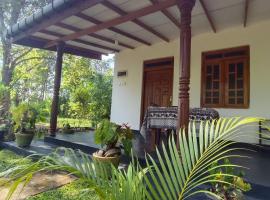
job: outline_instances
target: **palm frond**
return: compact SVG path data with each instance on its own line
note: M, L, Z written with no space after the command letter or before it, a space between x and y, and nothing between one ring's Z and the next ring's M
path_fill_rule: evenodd
M254 118L246 118L234 117L236 118L220 119L216 121L208 122L201 122L199 129L199 137L197 140L197 131L195 122L191 122L188 128L188 135L186 135L185 130L181 130L179 134L179 151L172 136L168 143L168 149L163 144L162 151L163 156L161 156L161 152L157 149L158 161L157 163L150 155L147 159L147 165L149 172L149 176L145 176L147 186L150 190L147 190L147 195L150 199L173 200L178 199L180 200L189 198L199 193L207 193L217 197L215 194L205 190L199 189L204 185L219 181L214 178L219 174L208 174L208 170L214 170L217 168L232 166L238 168L242 168L242 166L236 165L229 165L221 164L215 168L211 168L212 164L226 158L239 158L244 156L232 153L243 149L234 147L233 146L236 142L232 141L239 135L245 135L241 132L241 128L252 125L257 124L260 119ZM236 177L234 174L223 174L224 177ZM224 181L221 182L230 185L231 183Z

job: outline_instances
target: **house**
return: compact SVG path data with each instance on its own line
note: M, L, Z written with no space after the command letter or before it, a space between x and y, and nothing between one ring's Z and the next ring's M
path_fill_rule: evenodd
M56 130L58 97L61 77L62 57L64 53L100 59L102 54L115 53L115 70L113 88L111 120L117 123L129 123L134 130L139 130L146 108L153 103L161 106L178 105L179 121L178 127L187 127L189 107L209 107L217 109L222 117L239 116L257 116L270 118L270 98L269 89L270 61L269 57L270 35L270 2L265 0L140 0L55 0L41 11L13 26L7 33L7 37L13 38L13 43L39 48L57 51L57 57L54 93L51 116L51 134L54 135ZM241 138L241 142L258 143L257 138Z

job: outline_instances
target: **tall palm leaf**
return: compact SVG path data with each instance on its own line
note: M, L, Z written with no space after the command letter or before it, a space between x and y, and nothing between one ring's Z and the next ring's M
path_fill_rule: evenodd
M224 181L219 181L214 178L219 174L212 173L209 175L209 171L228 166L237 167L241 168L242 166L230 164L220 164L219 166L211 168L212 163L220 161L225 158L240 157L244 157L233 153L234 151L242 149L233 146L236 142L232 141L236 138L246 134L240 131L246 126L250 126L254 123L258 123L259 119L253 118L232 118L228 119L220 119L216 121L208 122L201 122L199 129L199 136L197 140L197 132L195 122L190 123L189 128L188 135L186 135L185 130L181 130L179 136L179 150L177 147L173 138L173 137L169 140L167 149L163 143L162 150L162 154L157 148L158 163L150 156L147 159L147 164L149 172L149 176L145 176L146 183L148 187L147 194L147 199L164 200L186 199L200 193L207 193L216 197L217 198L221 198L207 190L200 189L202 185L219 182L230 185L231 183ZM234 174L221 174L225 177L236 177Z
M113 200L123 199L130 200L138 200L145 199L145 188L143 184L143 173L147 173L145 169L143 170L133 161L126 171L118 170L111 166L112 171L108 171L108 167L98 162L93 161L88 155L80 151L64 148L59 148L57 151L50 155L42 158L38 161L34 163L20 164L19 163L5 172L0 173L0 178L8 178L0 184L10 186L10 190L6 198L6 200L10 199L17 188L22 183L24 187L29 183L35 174L50 171L64 171L69 173L88 183L89 187L88 189L95 190L100 199Z

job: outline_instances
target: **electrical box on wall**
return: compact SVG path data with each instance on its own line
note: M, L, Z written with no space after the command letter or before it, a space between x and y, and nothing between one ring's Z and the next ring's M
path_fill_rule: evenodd
M123 77L127 77L127 71L125 70L123 71L118 71L117 74L118 79L119 78Z

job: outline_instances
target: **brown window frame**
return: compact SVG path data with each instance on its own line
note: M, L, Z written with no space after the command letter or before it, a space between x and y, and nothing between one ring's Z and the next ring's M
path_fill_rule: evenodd
M240 46L242 47L237 47L218 50L203 52L202 55L201 79L201 107L220 108L237 108L242 109L249 108L250 100L250 50L249 46ZM234 61L235 62L238 60L244 62L243 87L243 92L244 94L242 99L244 103L240 104L229 104L228 90L229 80L228 75L229 77L229 61ZM213 103L213 97L212 99L212 103L206 103L206 78L207 74L206 69L207 65L214 65L215 63L220 66L220 76L218 81L219 83L219 103ZM213 87L211 93L213 94L214 91ZM234 99L237 101L237 98Z

